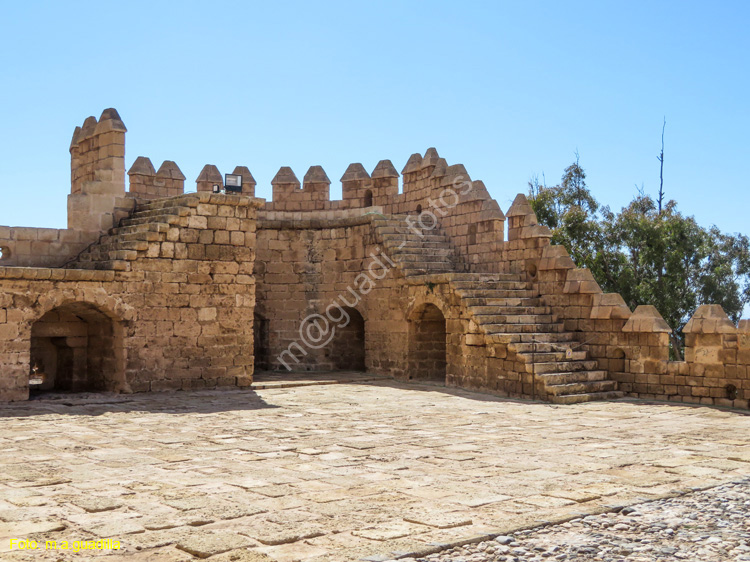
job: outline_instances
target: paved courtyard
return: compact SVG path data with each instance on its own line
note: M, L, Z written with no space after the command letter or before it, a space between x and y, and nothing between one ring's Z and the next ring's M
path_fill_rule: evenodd
M345 384L280 387L272 381L258 389L131 395L73 396L0 406L0 560L84 560L113 557L134 561L184 561L208 557L213 561L327 561L380 560L485 533L500 532L603 510L605 506L631 504L690 487L705 487L750 476L750 416L710 408L623 401L566 406L506 400L456 389L353 378ZM73 551L74 541L117 539L122 549ZM10 550L10 538L38 540L38 550ZM54 541L58 549L46 548L45 541Z

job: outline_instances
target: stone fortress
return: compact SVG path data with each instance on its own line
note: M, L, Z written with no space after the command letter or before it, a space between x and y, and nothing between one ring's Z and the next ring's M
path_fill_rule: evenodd
M361 164L351 164L342 177L342 201L329 200L330 181L322 167L310 167L301 184L291 168L282 167L272 182L273 201L254 198L256 182L247 167L234 168L243 181L241 194L215 192L225 181L216 166L206 165L197 179L197 193L184 193L185 177L174 162L166 161L156 170L149 158L138 157L125 176L125 126L114 108L76 128L70 147L71 175L67 229L0 227L0 401L28 400L31 382L40 390L132 392L250 386L256 371L366 371L405 380L427 380L504 396L540 399L565 404L626 396L747 408L750 397L750 320L735 326L718 305L700 306L686 327L685 362L669 361L669 327L653 306L640 306L632 312L618 294L604 294L588 270L576 267L564 247L550 244L550 230L540 225L522 193L504 214L481 181L472 180L462 165L450 165L432 148L410 157L400 175L389 159L379 162L370 175Z

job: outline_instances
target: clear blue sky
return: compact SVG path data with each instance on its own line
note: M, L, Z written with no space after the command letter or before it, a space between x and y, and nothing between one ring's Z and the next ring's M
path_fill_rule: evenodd
M658 189L661 118L667 118L665 176L666 196L677 198L682 212L727 231L749 233L745 220L750 204L746 165L750 149L749 3L738 1L718 2L500 2L158 2L3 2L0 35L2 83L0 90L0 224L64 227L69 186L69 142L75 126L110 106L118 109L128 129L126 166L140 155L150 156L156 167L165 159L175 160L186 175L189 191L204 163L216 164L223 173L247 164L259 183L258 196L270 197L270 180L281 165L291 165L300 179L310 165L321 164L333 181L332 196L340 195L339 179L349 162L362 162L370 172L379 159L390 158L400 171L410 154L434 145L449 163L464 163L474 179L482 179L505 211L533 174L543 175L555 184L577 149L596 198L613 207L625 206L642 182L651 195Z

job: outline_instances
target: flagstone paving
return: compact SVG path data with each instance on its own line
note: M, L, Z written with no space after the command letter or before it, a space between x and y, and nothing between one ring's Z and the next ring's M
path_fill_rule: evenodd
M599 402L569 406L507 400L441 387L372 380L366 382L249 390L120 395L71 396L0 406L0 560L84 560L108 557L134 561L185 561L208 557L212 561L321 561L383 560L410 552L429 552L436 544L602 510L605 506L631 504L684 488L709 486L750 476L750 416L709 408L627 401ZM73 552L72 541L118 539L122 549ZM37 551L10 549L10 538L39 540ZM44 549L46 540L55 541L59 549Z

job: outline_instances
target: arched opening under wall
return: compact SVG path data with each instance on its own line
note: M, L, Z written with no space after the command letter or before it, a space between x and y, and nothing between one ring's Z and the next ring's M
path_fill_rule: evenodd
M123 338L120 327L114 320L94 306L87 303L78 302L63 305L48 312L31 326L30 367L30 391L35 394L42 392L90 392L119 390L118 383L123 380Z
M259 314L254 314L254 322L253 326L254 334L254 372L267 371L270 367L269 359L270 341L270 321Z
M354 308L342 306L341 311L342 320L331 325L336 329L331 341L329 358L335 370L358 371L366 372L365 321L361 313Z
M409 379L445 382L447 361L446 352L446 319L438 307L432 304L426 304L414 311L409 322L409 352L407 360Z
M625 372L625 362L626 358L625 353L622 349L615 349L611 354L609 361L609 371L612 373L620 373Z
M365 191L364 196L364 207L371 207L373 204L373 195L372 191L368 189L368 190Z

